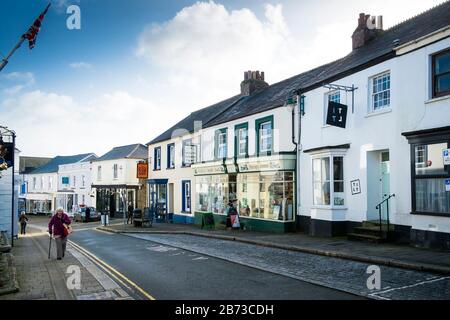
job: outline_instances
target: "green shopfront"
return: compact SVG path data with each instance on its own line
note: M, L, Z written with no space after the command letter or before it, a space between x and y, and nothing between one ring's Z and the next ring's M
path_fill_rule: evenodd
M296 159L294 154L281 154L272 156L220 161L193 165L195 180L195 223L200 225L202 221L202 215L206 213L213 214L216 228L224 227L226 219L227 205L230 200L236 200L242 229L247 230L275 232L281 233L295 231L295 171Z

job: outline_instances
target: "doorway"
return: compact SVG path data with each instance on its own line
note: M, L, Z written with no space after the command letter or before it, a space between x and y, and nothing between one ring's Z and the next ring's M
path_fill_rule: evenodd
M367 221L379 221L379 212L376 208L379 203L380 203L390 195L390 175L391 171L389 150L380 150L376 151L371 151L367 153ZM382 213L382 219L385 220L387 216L386 206L383 206Z

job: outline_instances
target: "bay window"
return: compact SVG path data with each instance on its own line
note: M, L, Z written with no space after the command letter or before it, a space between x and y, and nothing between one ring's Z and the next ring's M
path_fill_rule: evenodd
M328 156L317 157L313 158L312 162L313 174L313 204L320 206L345 206L344 179L344 175L343 156L339 156L327 155Z

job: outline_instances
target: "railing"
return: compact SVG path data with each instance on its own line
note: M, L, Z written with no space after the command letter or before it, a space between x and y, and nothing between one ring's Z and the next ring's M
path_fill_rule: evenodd
M393 195L390 195L376 206L376 208L379 212L380 236L382 235L382 206L385 202L386 204L386 213L387 227L387 231L386 235L388 234L390 229L389 212L389 200L394 197L395 197L395 194L391 194ZM387 196L386 194L385 197Z

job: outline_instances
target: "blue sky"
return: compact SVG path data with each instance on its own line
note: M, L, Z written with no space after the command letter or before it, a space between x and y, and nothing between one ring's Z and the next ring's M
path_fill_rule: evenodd
M350 36L356 26L358 14L362 12L384 16L386 28L442 2L438 0L303 0L265 0L197 1L177 0L54 0L38 36L36 47L30 51L25 43L11 59L9 64L0 74L0 123L17 131L19 147L24 155L49 156L93 152L100 155L114 146L139 142L145 143L191 112L238 93L244 70L254 69L266 71L267 82L273 83L341 57L350 52L351 46ZM0 54L5 55L48 3L44 0L3 0L0 15ZM73 3L81 8L81 30L67 30L66 25L66 9Z

